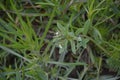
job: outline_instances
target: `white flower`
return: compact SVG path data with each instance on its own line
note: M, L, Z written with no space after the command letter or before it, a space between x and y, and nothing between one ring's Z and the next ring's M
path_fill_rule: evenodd
M57 35L60 33L58 32L54 33Z
M81 37L79 35L77 38L78 41L82 41Z
M59 48L62 48L61 44L59 44Z

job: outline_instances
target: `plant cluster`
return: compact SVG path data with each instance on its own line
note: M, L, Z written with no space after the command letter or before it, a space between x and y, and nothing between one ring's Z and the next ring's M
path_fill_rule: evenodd
M1 0L0 3L0 80L115 80L119 79L120 71L120 0Z

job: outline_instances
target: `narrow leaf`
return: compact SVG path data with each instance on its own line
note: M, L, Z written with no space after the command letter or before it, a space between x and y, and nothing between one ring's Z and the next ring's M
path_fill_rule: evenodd
M85 23L83 27L84 29L83 31L83 35L86 35L87 34L91 24L90 19L88 19Z
M1 48L6 51L12 54L25 60L31 63L32 62L28 59L15 52L12 50L1 45L0 44L0 48Z

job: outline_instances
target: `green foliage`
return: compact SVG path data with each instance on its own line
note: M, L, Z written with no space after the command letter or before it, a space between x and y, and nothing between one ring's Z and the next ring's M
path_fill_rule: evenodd
M64 80L95 80L115 80L119 78L118 76L120 73L120 26L120 9L119 5L120 5L118 0L5 0L7 1L1 0L0 3L0 61L0 80L59 80L57 79ZM110 71L117 74L109 75L112 72L108 72L108 74L104 74L106 68Z
M120 60L120 55L119 57L120 53L119 55L120 51L120 44L119 46L120 42L120 40L119 42L117 38L117 41L115 38L114 40L110 40L109 43L110 48L107 49L111 52L111 53L107 61L108 65L109 65L110 69L118 72L119 75L120 73L120 63L119 65L120 61L119 58Z

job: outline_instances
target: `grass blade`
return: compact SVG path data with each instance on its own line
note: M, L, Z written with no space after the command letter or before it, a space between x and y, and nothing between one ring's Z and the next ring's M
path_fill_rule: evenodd
M24 59L24 60L29 62L30 63L32 62L28 59L15 52L12 50L1 45L0 44L0 48L1 48L6 51L20 58Z

